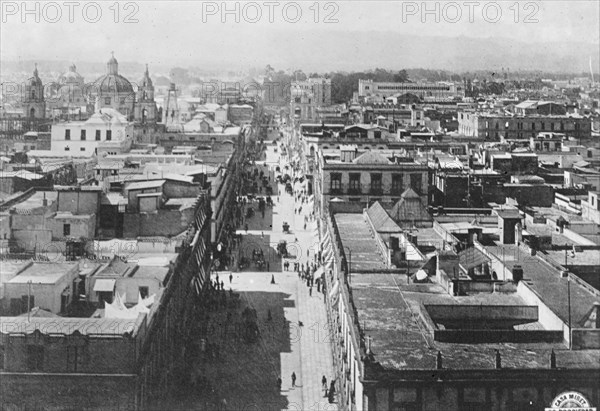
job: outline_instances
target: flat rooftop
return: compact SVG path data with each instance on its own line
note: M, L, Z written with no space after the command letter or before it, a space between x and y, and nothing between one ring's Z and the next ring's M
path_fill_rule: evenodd
M60 280L64 276L72 269L78 267L78 263L58 263L54 262L50 263L43 263L35 262L30 266L28 267L19 274L7 282L11 284L22 284L27 283L30 281L34 284L53 284Z
M558 367L586 368L597 367L600 362L600 350L584 350L568 351L563 343L544 342L526 343L480 343L476 344L436 342L420 317L421 304L460 305L527 305L516 293L483 293L460 297L450 296L440 285L432 283L422 284L406 284L406 276L401 274L362 274L353 275L351 285L359 321L367 337L371 337L371 349L377 362L387 369L403 370L426 369L435 369L437 351L442 352L444 368L461 369L495 369L495 351L499 350L504 368L548 368L551 349L555 351Z
M568 279L561 276L558 270L552 268L535 256L531 256L523 249L511 244L499 244L495 246L487 246L486 250L499 258L511 272L515 265L520 265L524 272L523 278L530 288L538 294L545 303L563 322L567 323L569 317L568 294ZM600 303L600 297L596 296L585 288L572 281L570 289L571 297L571 312L573 324L577 324L585 318L595 303ZM564 262L564 250L561 254Z

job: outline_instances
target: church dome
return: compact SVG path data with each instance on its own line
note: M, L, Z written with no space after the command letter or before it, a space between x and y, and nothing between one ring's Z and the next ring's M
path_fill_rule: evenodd
M133 87L129 81L124 77L118 74L118 63L113 54L107 63L107 74L97 79L95 83L97 92L102 94L134 93Z
M116 74L108 74L101 77L95 82L97 91L102 94L127 93L133 93L133 87L129 81L124 77L120 75Z
M84 82L83 76L82 76L76 71L76 67L73 63L69 68L69 69L70 70L63 74L59 77L59 83L62 84L80 84Z

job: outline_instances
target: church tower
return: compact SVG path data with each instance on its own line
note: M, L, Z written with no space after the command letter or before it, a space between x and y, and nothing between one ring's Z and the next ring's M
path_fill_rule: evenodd
M138 85L138 89L136 94L135 121L141 123L156 123L157 111L157 107L154 98L154 87L148 71L148 65L146 65L144 76L140 81Z
M41 80L38 74L37 63L33 72L33 77L29 79L25 85L23 98L22 102L23 106L23 115L28 118L41 119L45 118L45 112L46 106L44 98L44 88Z

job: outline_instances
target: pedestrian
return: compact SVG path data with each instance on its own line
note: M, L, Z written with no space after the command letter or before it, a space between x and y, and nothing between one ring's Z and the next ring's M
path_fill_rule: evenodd
M323 374L322 381L321 379L323 389L327 390L327 380L325 376Z
M221 290L224 290L224 281L221 281L220 286L221 286Z
M232 282L233 276L231 273L229 276L230 285Z
M248 233L248 224L244 224L246 225L244 226L246 234Z
M336 391L335 386L335 380L332 380L330 386L328 393L328 399L329 403L333 403L334 401L334 396Z
M277 386L279 391L281 391L282 384L282 380L279 376L277 379Z
M295 372L292 372L291 378L292 382L292 387L295 387L296 380L296 376Z
M312 284L309 288L309 296L312 296L312 288L313 290Z

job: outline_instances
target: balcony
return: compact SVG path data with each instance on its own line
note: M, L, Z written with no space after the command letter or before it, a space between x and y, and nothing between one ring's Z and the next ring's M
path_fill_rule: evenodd
M352 186L348 188L347 193L349 195L361 195L362 193L362 189L359 187L361 186Z

